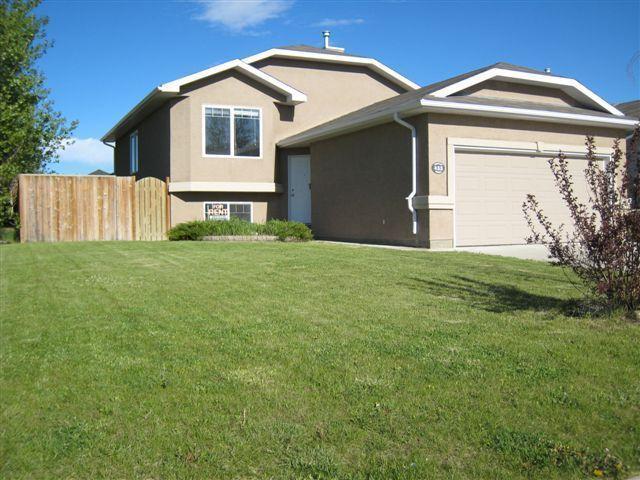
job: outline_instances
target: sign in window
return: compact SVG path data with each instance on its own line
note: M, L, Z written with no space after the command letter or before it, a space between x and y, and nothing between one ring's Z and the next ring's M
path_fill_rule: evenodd
M250 222L252 221L252 203L248 202L205 202L204 207L204 216L205 220L228 220L233 217Z

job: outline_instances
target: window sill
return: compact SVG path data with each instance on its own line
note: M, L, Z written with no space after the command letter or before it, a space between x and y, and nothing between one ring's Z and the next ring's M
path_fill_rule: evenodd
M203 154L202 157L205 158L209 158L230 159L243 159L260 160L264 157L261 156L256 156L258 157L250 156L241 156L223 155Z

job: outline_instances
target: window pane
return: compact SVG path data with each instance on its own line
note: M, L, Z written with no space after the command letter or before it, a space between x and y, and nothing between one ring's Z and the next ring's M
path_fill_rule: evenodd
M260 114L259 110L253 109L234 109L235 131L235 156L245 156L260 157Z
M230 155L230 110L219 108L205 108L205 150L206 154L217 155Z
M229 217L229 206L227 203L217 202L205 203L205 220L227 220Z
M131 173L136 173L138 170L138 136L137 132L130 135L130 169Z
M229 216L238 218L245 221L250 222L251 220L251 204L245 204L229 203Z

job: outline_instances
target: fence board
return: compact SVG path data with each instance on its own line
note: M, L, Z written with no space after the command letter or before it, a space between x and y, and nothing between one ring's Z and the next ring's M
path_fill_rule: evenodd
M136 182L134 177L41 175L19 175L19 210L21 221L21 241L26 242L84 241L89 240L162 240L166 238L169 199L167 184L161 180L149 177Z

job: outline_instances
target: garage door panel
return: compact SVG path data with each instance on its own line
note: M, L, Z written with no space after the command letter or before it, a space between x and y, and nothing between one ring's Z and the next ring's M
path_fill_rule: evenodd
M539 156L474 153L456 153L456 197L455 202L456 244L460 246L469 245L522 244L529 233L522 211L522 205L528 193L535 194L545 213L556 226L560 223L571 224L568 210L558 193L548 163L548 158ZM585 159L569 159L569 171L573 174L577 197L584 202L587 198L587 189L583 171L586 166Z

